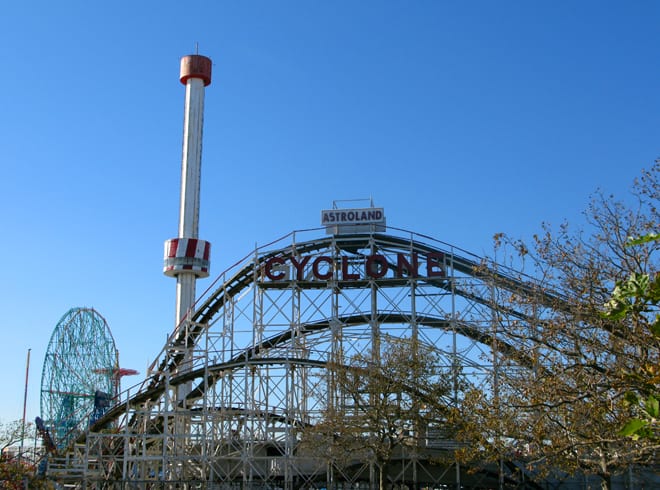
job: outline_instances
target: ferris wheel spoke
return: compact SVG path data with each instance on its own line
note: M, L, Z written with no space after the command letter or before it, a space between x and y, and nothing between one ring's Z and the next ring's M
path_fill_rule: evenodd
M84 373L85 369L80 369L80 366L74 366L65 360L63 360L63 363L68 370L69 373L73 374L73 377L80 381L81 385L92 388L92 386L89 382L90 378L86 378L88 379L83 378L82 374L92 374L91 369L89 373Z

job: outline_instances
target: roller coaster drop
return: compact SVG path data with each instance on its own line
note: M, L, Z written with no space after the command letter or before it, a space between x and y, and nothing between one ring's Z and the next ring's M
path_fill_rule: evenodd
M388 234L372 232L307 238L317 230L294 232L263 249L258 249L220 276L197 303L193 312L173 331L141 386L127 393L80 439L69 454L68 468L77 468L76 480L86 488L105 488L110 482L157 483L162 486L186 483L191 488L374 488L374 468L362 461L339 462L311 455L300 446L302 429L318 423L329 400L339 398L324 374L328 362L341 362L381 345L381 339L416 338L440 360L442 370L454 377L452 385L491 390L501 356L525 368L525 345L511 345L498 338L494 320L532 321L520 313L497 305L499 294L538 294L532 282L520 281L518 275L449 245L415 233L389 228ZM521 473L502 475L502 470L470 472L457 463L437 464L437 459L456 443L427 428L418 447L402 452L385 477L389 483L420 487L476 488L497 486L498 481L519 478ZM461 393L457 387L443 402L460 406ZM539 308L555 299L539 297ZM430 275L425 267L414 266L431 262Z

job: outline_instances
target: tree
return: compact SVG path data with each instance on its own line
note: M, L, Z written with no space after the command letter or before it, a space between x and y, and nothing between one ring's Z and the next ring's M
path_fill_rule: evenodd
M419 446L429 430L439 426L447 417L448 409L437 401L445 399L449 391L448 376L443 376L439 369L438 356L431 348L423 345L418 340L388 338L381 344L381 348L374 347L351 357L346 362L334 361L328 364L324 381L332 398L328 400L319 421L307 429L303 435L302 446L306 452L325 459L343 471L357 461L366 461L375 468L380 490L385 488L389 464L396 453L403 454Z
M20 443L24 433L23 428L22 420L16 420L8 423L0 422L0 452L4 455L8 449Z
M644 330L650 331L656 338L660 338L660 273L652 277L648 274L639 274L635 273L625 280L617 283L610 300L606 305L605 317L614 321L625 319L632 323L645 325ZM660 367L657 362L650 361L640 363L636 370L629 371L624 374L636 382L637 389L632 389L626 393L626 401L639 412L637 416L629 420L621 430L621 434L631 437L636 440L642 438L650 440L656 443L660 443L660 393L658 389L660 382ZM660 240L660 236L654 232L644 236L628 240L631 246Z
M0 488L15 489L24 489L26 484L32 489L46 489L53 488L52 483L44 480L36 476L36 469L32 461L31 461L22 454L13 454L7 450L22 442L24 433L30 431L33 424L27 424L24 432L22 420L18 420L7 423L0 422L0 447L1 451L0 462Z
M498 354L495 344L496 370L490 390L469 392L456 421L461 427L461 438L469 443L461 451L461 458L470 461L500 461L523 457L529 469L540 474L563 472L567 474L583 473L599 475L605 488L613 475L629 466L656 463L658 442L652 438L631 439L620 429L639 415L631 394L645 400L658 389L657 368L660 352L660 340L653 330L648 311L613 316L602 313L614 287L632 277L656 278L658 242L650 241L628 244L629 236L642 236L659 230L658 210L660 162L634 182L632 205L599 193L595 194L586 212L588 230L573 230L565 223L557 231L547 224L531 245L502 234L495 235L497 250L541 279L537 296L513 293L497 300L503 308L518 312L517 319L495 313L499 338L512 344L525 345L533 365L523 370L512 360Z

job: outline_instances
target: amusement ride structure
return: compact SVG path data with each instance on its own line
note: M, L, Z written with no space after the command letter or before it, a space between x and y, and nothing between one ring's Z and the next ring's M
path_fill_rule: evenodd
M179 237L166 241L164 273L177 279L176 324L141 384L115 396L107 409L78 430L50 475L79 488L216 488L221 489L376 488L378 484L373 462L366 457L341 458L327 449L333 441L321 438L311 445L306 438L327 414L329 406L351 413L351 397L336 381L327 367L347 365L357 356L371 353L376 364L384 345L412 341L414 355L432 356L437 365L436 377L448 387L439 401L448 407L459 407L466 387L492 391L500 369L528 369L530 347L522 338L517 346L499 337L499 326L511 322L534 324L535 318L501 305L501 297L534 295L540 316L557 298L541 292L532 279L433 238L386 225L383 208L334 209L322 211L321 228L293 232L264 247L258 247L216 277L214 283L196 300L195 279L209 275L210 244L198 238L199 189L204 89L211 81L211 60L192 54L181 59L181 81L187 86ZM405 488L491 488L509 484L539 488L513 460L499 468L470 469L447 457L456 444L442 423L412 424L399 421L411 443L400 446L387 467L385 482ZM74 410L76 383L52 383L53 407L43 411L57 421L59 410ZM117 366L111 338L101 336L95 345L108 353L92 369L111 393L111 370Z
M119 368L119 354L116 348L114 339L105 318L92 308L72 308L60 319L53 332L46 351L41 380L40 415L36 421L37 428L44 441L44 445L48 453L66 450L71 443L93 423L100 418L119 395L121 377L138 374L136 370Z
M257 249L238 264L218 277L215 287L199 300L191 314L171 334L140 387L109 409L80 440L72 457L79 462L87 483L110 481L205 483L203 488L271 488L325 487L330 480L340 486L369 485L374 469L357 460L342 468L334 461L300 449L304 430L320 421L328 404L342 399L325 372L329 363L344 363L357 354L370 351L393 339L417 339L420 352L432 352L454 390L445 394L443 402L450 406L461 403L460 385L491 389L498 356L506 356L524 366L526 348L501 342L496 352L491 346L498 344L493 312L500 294L533 290L510 271L486 269L481 259L449 245L414 233L389 228L387 232L344 233L356 225L346 225L339 233L309 239L324 229L291 233L265 249ZM415 439L423 443L401 456L388 478L394 482L475 487L497 484L497 473L473 473L459 466L432 463L453 446L440 427L423 427ZM112 432L100 430L109 426L118 428Z
M97 311L89 308L71 308L60 320L54 330L48 345L43 368L41 384L41 415L52 441L60 448L65 448L82 432L86 429L91 417L92 421L109 405L109 401L118 394L118 385L115 374L118 369L118 355L114 340L106 321Z

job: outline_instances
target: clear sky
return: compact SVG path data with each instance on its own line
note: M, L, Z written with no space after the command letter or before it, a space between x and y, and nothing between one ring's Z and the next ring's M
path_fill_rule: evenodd
M213 81L206 92L201 201L200 237L213 243L212 272L219 273L255 248L291 231L319 226L320 210L332 207L333 200L371 198L384 209L390 225L423 233L479 254L489 254L496 231L529 238L543 223L580 222L590 196L597 188L625 197L634 178L660 156L660 4L657 0L447 1L438 0L324 1L36 1L4 2L0 11L0 110L1 214L0 356L3 373L0 420L21 419L27 350L31 350L27 416L30 421L39 414L39 387L46 348L55 324L72 306L94 307L107 319L120 352L122 366L145 373L174 324L174 281L162 275L163 241L177 235L184 89L178 79L180 57L196 51L213 59ZM200 292L211 282L212 277L197 284Z

